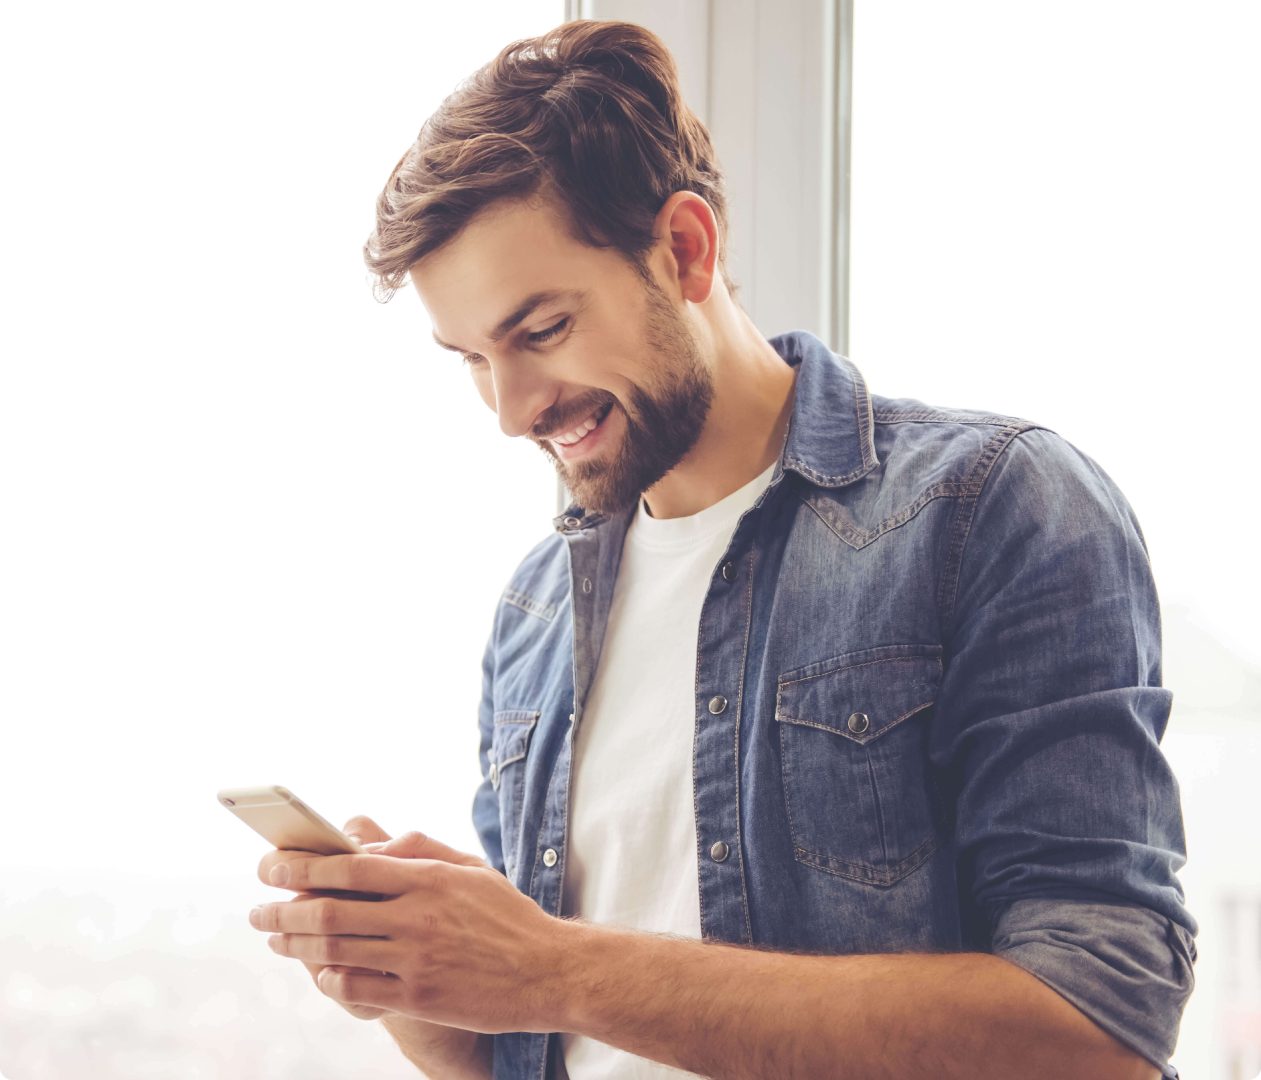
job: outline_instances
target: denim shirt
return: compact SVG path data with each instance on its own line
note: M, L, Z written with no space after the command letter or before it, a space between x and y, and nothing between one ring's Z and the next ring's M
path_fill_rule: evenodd
M1160 747L1173 697L1161 684L1159 609L1144 539L1125 497L1098 465L1055 433L1030 421L871 395L855 366L799 330L770 341L786 363L798 367L790 425L771 483L739 521L711 577L699 622L692 768L702 936L714 940L825 954L974 951L1000 954L1052 987L1108 1032L1175 1077L1167 1063L1193 982L1196 925L1175 875L1186 859L1178 786ZM518 568L501 597L485 656L479 744L483 779L472 815L489 862L553 916L561 912L572 752L600 652L630 512L610 516L571 506ZM494 1037L495 1078L544 1078L555 1033L508 1033Z

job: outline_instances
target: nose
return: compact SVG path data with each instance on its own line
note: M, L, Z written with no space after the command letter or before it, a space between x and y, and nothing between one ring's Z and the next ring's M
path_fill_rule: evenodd
M538 416L555 401L557 388L552 381L539 376L526 359L516 357L500 362L490 361L493 400L488 402L497 413L501 430L510 437L518 437L527 434L532 428Z

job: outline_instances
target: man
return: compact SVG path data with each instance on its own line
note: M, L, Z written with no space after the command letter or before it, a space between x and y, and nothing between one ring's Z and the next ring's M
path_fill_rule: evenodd
M374 854L317 858L277 851L262 861L261 877L300 895L252 913L279 953L305 961L322 991L361 1017L380 1017L413 1063L437 1077L651 1077L678 1071L717 1077L1155 1077L1164 1072L1191 983L1196 930L1174 873L1185 860L1177 787L1159 748L1172 696L1160 686L1159 613L1143 538L1123 495L1091 459L1029 421L872 396L854 366L802 331L766 341L736 302L724 268L726 203L708 134L682 103L672 62L658 39L631 24L578 22L509 48L443 104L389 178L366 255L387 293L410 277L442 345L464 355L473 383L508 435L532 438L554 462L575 500L505 588L485 658L480 728L483 780L473 806L486 860L415 833L391 841L367 818L349 823ZM325 889L377 894L382 900L319 897Z

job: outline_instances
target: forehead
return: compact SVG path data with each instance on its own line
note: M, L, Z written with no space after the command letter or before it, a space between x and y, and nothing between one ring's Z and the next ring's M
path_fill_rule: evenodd
M545 199L495 203L478 213L456 237L418 262L409 270L412 282L440 337L470 345L486 333L490 322L529 294L545 290L578 289L592 285L592 275L613 272L608 250L593 248L574 239L562 215Z

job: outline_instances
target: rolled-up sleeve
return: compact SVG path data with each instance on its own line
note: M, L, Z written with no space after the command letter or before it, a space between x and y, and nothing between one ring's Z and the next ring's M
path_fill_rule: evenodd
M1166 1078L1178 1075L1166 1064L1174 1048L1179 1017L1194 984L1195 945L1189 930L1141 906L1061 900L1022 899L1001 910L993 935L992 950L1045 982L1111 1034L1161 1068Z
M948 645L932 753L953 794L961 895L988 933L991 950L1040 978L1115 1037L1173 1076L1167 1063L1193 982L1196 926L1175 873L1186 861L1178 784L1160 747L1173 697L1161 684L1159 608L1145 542L1132 510L1118 488L1093 461L1051 431L1031 429L1013 438L995 457L963 519L957 577L944 584Z

